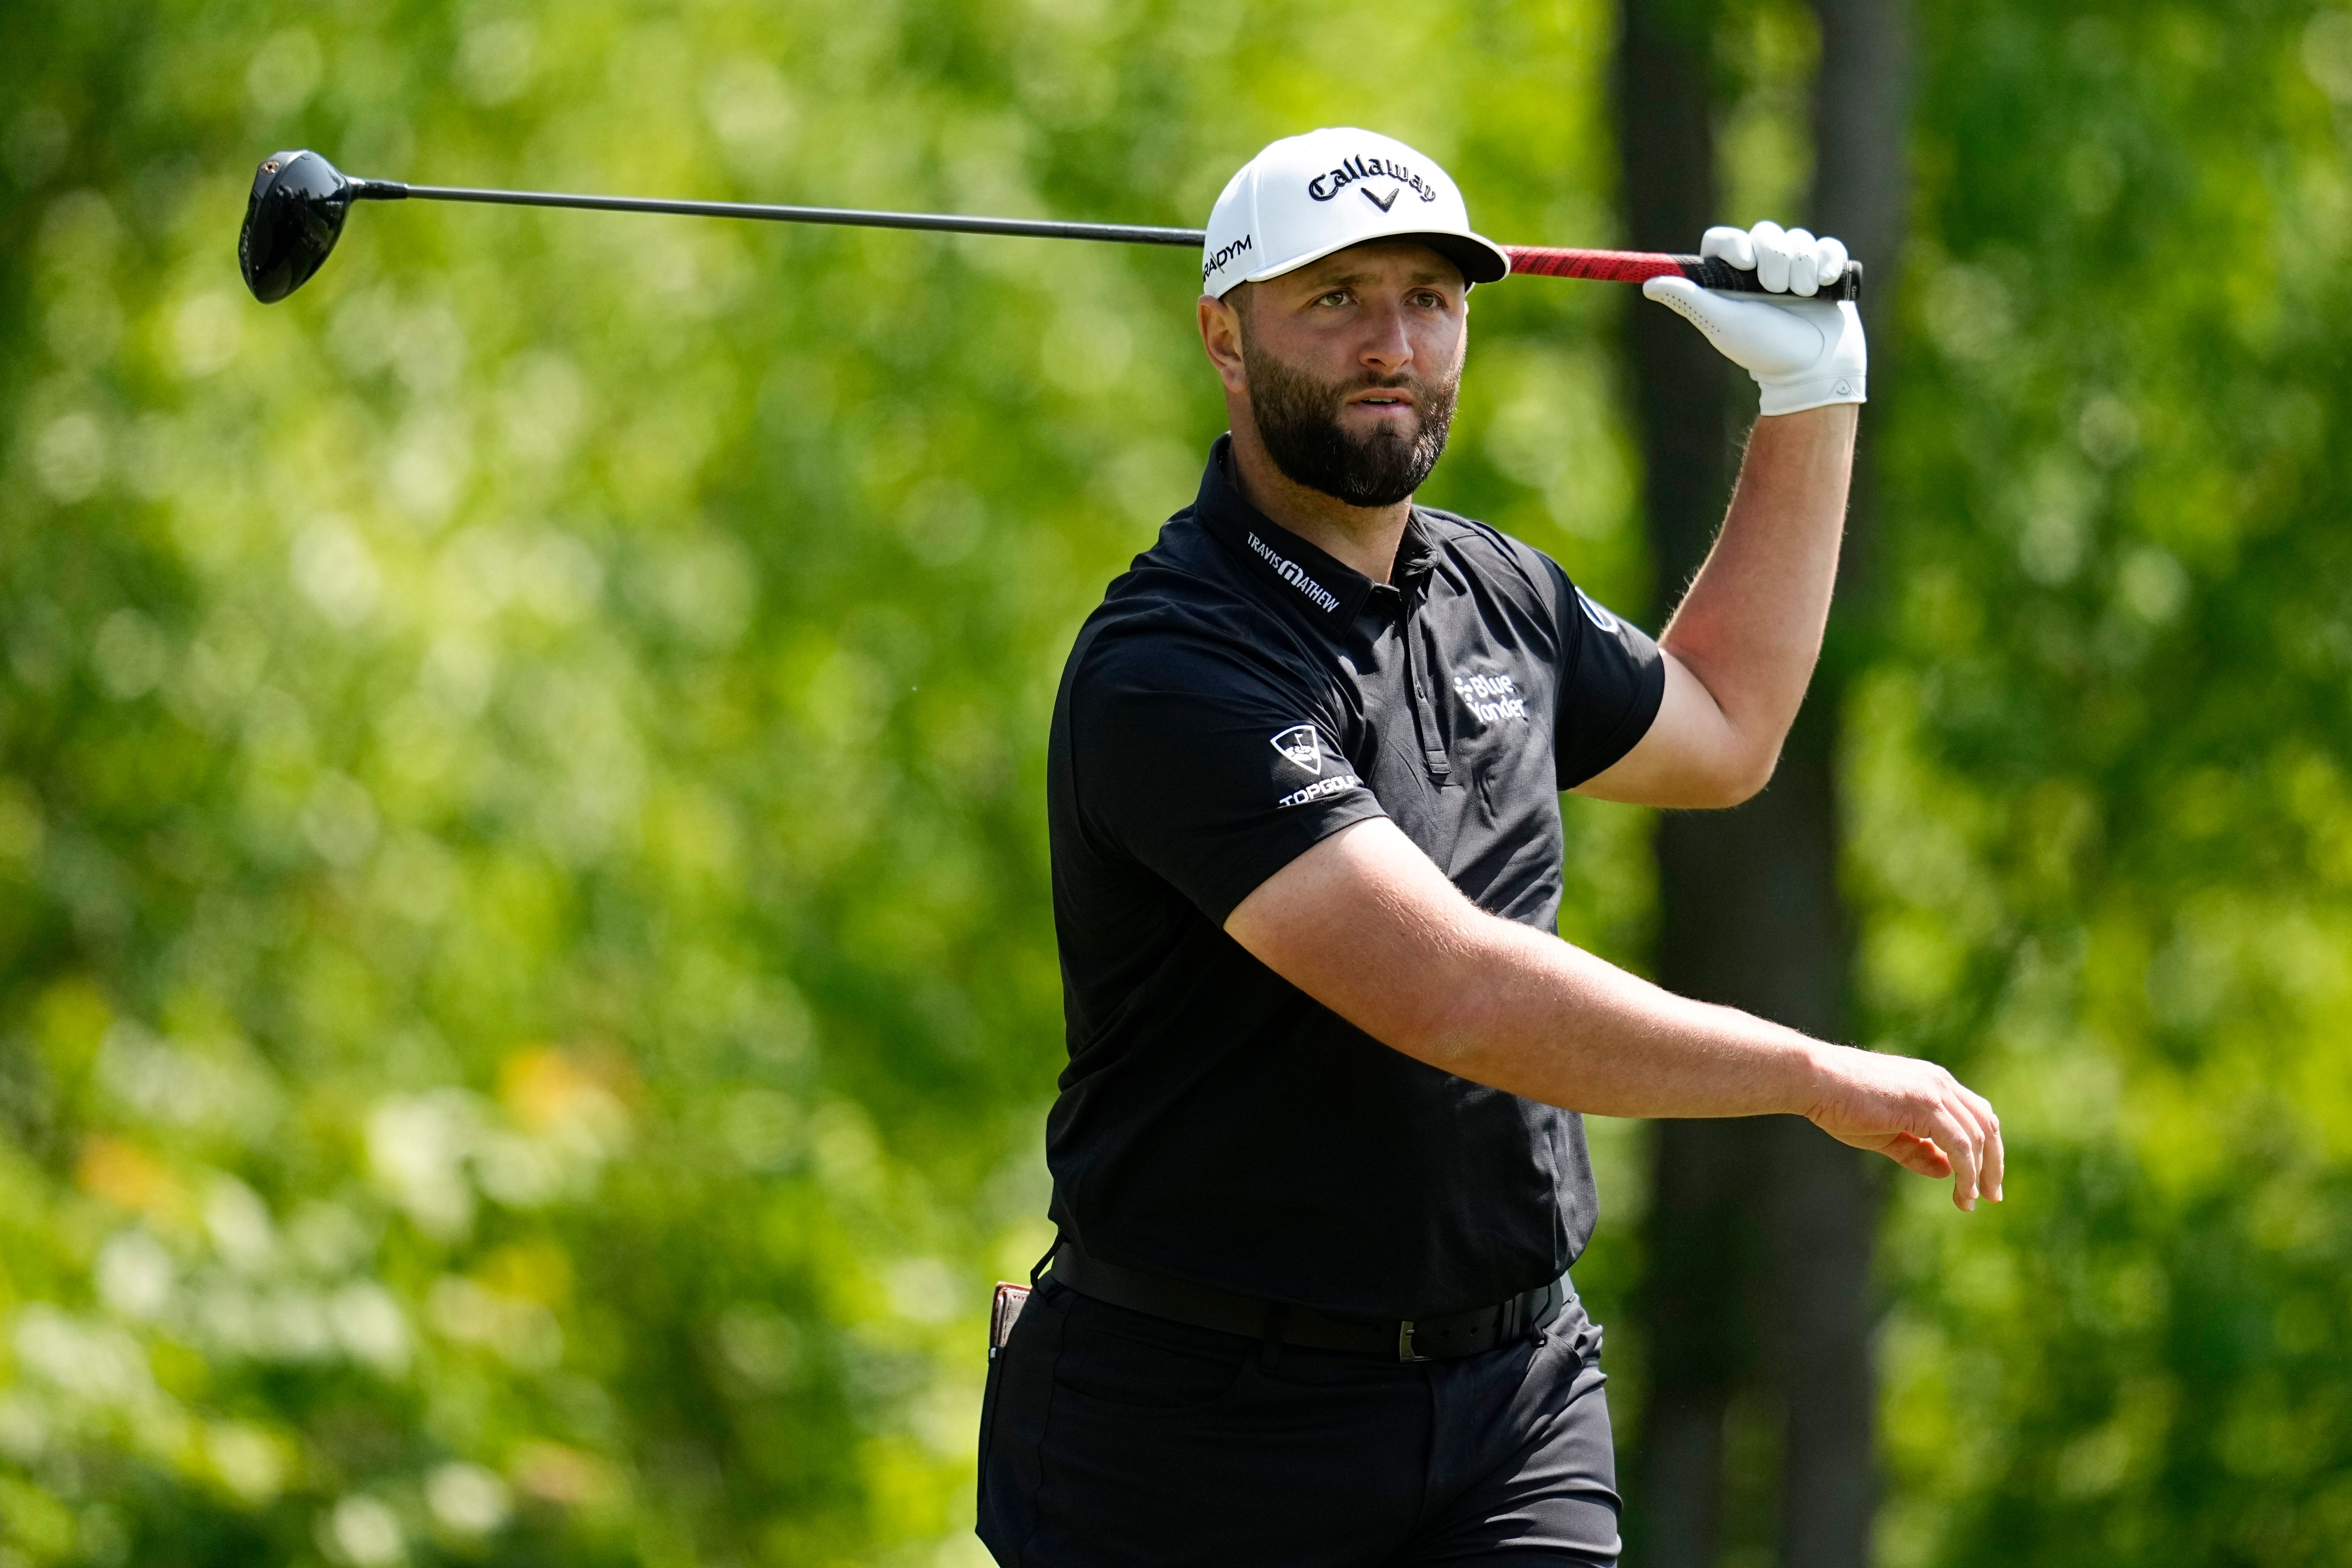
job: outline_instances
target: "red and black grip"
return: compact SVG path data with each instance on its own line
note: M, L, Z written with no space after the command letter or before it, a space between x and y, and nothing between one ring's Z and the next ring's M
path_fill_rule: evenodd
M1681 276L1706 289L1767 295L1753 270L1736 268L1720 258L1675 254L1512 246L1504 247L1510 258L1512 273L1641 284L1654 276ZM1818 300L1853 300L1860 297L1863 264L1850 259L1842 277L1811 297ZM1785 300L1796 297L1783 293L1772 296Z

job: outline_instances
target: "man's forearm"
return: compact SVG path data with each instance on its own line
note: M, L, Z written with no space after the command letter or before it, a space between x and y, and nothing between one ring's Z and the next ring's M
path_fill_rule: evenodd
M1744 1012L1684 998L1556 938L1475 910L1464 920L1446 973L1430 978L1431 1008L1408 1051L1461 1077L1564 1108L1620 1117L1705 1118L1810 1111L1819 1097L1823 1043Z
M1721 533L1660 641L1699 680L1746 745L1775 756L1800 707L1821 647L1837 569L1857 423L1858 406L1843 404L1759 419L1749 437L1738 481Z
M1922 1175L1955 1174L1954 1201L1972 1205L1980 1185L1998 1196L2001 1148L1991 1108L1932 1063L1831 1046L1740 1012L1680 998L1554 938L1477 910L1389 819L1360 820L1322 840L1266 880L1227 916L1224 931L1275 972L1389 1047L1457 1076L1564 1108L1622 1116L1706 1117L1780 1112L1802 1114L1842 1141L1885 1154Z
M1683 998L1557 939L1477 910L1388 821L1360 824L1316 847L1235 910L1226 929L1258 956L1384 1043L1450 1073L1565 1108L1619 1116L1705 1117L1809 1111L1818 1090L1820 1042L1749 1015Z

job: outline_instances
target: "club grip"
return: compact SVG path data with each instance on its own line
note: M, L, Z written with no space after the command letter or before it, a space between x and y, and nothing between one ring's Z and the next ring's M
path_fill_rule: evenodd
M1682 276L1704 288L1730 292L1770 294L1762 288L1754 270L1736 268L1720 258L1664 253L1507 246L1513 273L1635 283L1658 276ZM1858 300L1864 271L1861 262L1849 260L1841 278L1811 297L1819 300ZM1790 299L1795 297L1783 293L1769 297Z

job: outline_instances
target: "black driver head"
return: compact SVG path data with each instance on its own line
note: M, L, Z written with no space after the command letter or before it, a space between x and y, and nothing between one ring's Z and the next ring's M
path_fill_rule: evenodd
M284 299L308 280L324 262L341 235L352 196L352 184L320 154L306 150L278 153L259 163L239 238L238 252L242 275L256 300L268 304Z

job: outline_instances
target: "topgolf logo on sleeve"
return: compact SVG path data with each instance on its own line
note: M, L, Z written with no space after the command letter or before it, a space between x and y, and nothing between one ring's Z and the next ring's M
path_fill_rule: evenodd
M1311 724L1299 724L1280 732L1271 738L1270 742L1289 763L1318 776L1322 771L1322 758L1318 732Z

